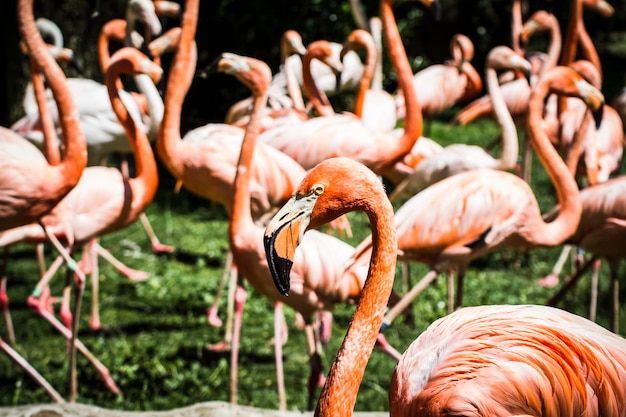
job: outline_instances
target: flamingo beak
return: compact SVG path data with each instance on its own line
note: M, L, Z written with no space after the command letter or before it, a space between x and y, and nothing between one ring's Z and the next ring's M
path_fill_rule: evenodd
M595 123L596 131L600 128L602 121L603 117L604 105L602 105L596 110L592 112L592 113Z
M290 273L294 261L296 249L301 242L310 220L310 214L314 201L310 195L304 196L295 195L278 211L267 226L264 235L264 245L269 268L276 288L283 295L287 296L290 289Z

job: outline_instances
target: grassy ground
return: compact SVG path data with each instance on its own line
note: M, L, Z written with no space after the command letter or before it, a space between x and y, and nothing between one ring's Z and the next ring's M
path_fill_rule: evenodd
M106 390L94 368L83 357L79 357L79 402L121 410L164 410L212 400L229 401L229 353L215 353L206 349L206 344L220 342L225 330L207 325L206 308L213 300L227 251L227 223L223 210L184 191L177 195L172 192L173 182L164 170L159 193L147 213L162 242L176 246L175 254L154 255L139 222L125 230L102 238L101 244L130 266L151 273L145 282L132 282L122 277L105 261L101 260L100 283L102 331L91 331L88 326L91 285L87 284L80 333L81 340L110 370L124 395L116 396ZM25 301L36 281L37 269L33 246L19 245L11 249L8 270L12 317L16 327L17 349L64 395L67 390L66 342L53 328L26 306ZM549 273L560 251L556 248L528 252L500 251L476 261L467 273L464 304L531 303L543 304L554 291L536 286L535 281ZM249 290L244 316L239 373L239 404L277 409L276 382L272 343L273 323L272 303ZM387 332L389 341L401 352L433 321L447 313L445 279L440 278L413 303L414 325L398 319ZM285 312L290 333L284 351L288 409L304 410L306 406L306 383L308 364L304 334L294 326L294 313L286 308ZM389 357L375 350L368 365L356 406L357 411L387 411L387 391L394 364ZM0 405L5 406L49 402L50 398L4 356L0 354ZM449 127L441 123L433 123L430 135L443 143L467 142L485 145L498 134L492 122L480 122L465 128ZM353 310L349 305L336 308L332 339L326 350L325 365L329 366L342 339ZM532 183L544 212L554 204L553 190L541 167L535 163ZM588 314L589 279L585 278L560 306L582 315ZM599 323L607 327L609 299L607 271L603 265L599 306ZM355 232L349 243L355 245L370 232L364 215L353 212L350 217ZM414 284L427 270L423 265L411 264L411 279ZM53 294L59 295L64 278L59 274L52 283ZM225 296L221 305L221 317L225 318ZM404 291L398 278L395 288ZM7 335L3 324L0 335ZM48 248L47 260L53 259Z

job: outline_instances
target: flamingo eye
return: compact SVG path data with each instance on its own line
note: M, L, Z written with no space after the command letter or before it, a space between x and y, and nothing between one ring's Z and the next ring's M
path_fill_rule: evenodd
M313 186L312 190L314 194L318 196L322 194L324 191L324 186L320 184L317 184Z

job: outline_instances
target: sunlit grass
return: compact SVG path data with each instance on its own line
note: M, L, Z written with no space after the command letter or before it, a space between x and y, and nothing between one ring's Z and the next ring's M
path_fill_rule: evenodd
M172 192L173 182L166 172L162 170L161 189L147 213L162 242L177 247L173 255L154 255L139 223L102 239L101 244L131 267L151 272L145 282L131 282L121 276L103 259L100 263L100 307L103 330L95 332L88 328L91 285L87 282L80 327L80 339L109 369L124 395L118 398L106 390L94 368L83 357L79 356L79 402L107 408L130 410L164 410L212 400L229 401L229 353L215 353L206 349L206 345L223 340L224 328L212 328L206 321L206 308L212 303L227 252L227 222L222 209L183 190L178 196ZM507 303L544 303L554 291L537 286L535 282L550 271L561 248L528 251L501 250L475 261L466 274L465 305ZM11 249L8 270L12 317L16 326L17 348L63 395L67 390L66 343L57 332L26 306L25 301L36 281L37 271L33 246L19 245ZM275 409L278 405L273 350L273 303L250 290L244 316L239 372L239 404ZM446 277L441 277L413 303L415 323L411 326L399 318L387 331L388 340L401 352L433 321L447 313ZM304 410L306 406L306 381L309 369L304 333L296 328L294 312L286 308L285 314L289 328L289 339L284 349L287 401L290 409ZM356 405L356 411L387 411L387 392L394 363L389 357L375 350L368 365ZM50 402L50 397L4 356L0 354L0 406ZM482 121L463 128L436 122L430 126L430 136L445 144L459 142L487 145L497 136L498 130L492 122ZM341 342L353 310L352 306L337 306L332 338L325 350L324 363L329 366ZM543 211L548 209L556 202L552 186L535 157L532 184ZM588 314L589 280L586 276L561 306L582 315ZM607 268L603 264L598 319L600 324L608 326L609 287ZM370 232L367 218L360 213L350 213L354 236L347 241L355 245ZM415 283L428 271L424 265L410 264L411 282ZM60 273L52 283L53 294L60 295L64 279ZM220 303L221 318L225 319L226 296ZM398 278L395 288L402 293L402 282ZM48 249L48 262L53 258ZM2 324L2 336L7 335Z

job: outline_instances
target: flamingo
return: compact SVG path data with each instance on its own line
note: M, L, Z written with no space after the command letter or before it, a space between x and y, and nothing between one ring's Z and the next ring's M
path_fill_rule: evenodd
M298 122L309 118L298 82L290 68L285 65L286 60L292 55L303 56L307 53L299 33L294 30L286 30L281 39L281 69L286 81L286 92L280 83L273 83L268 90L267 113L263 120L262 129L267 129L283 123ZM249 97L233 104L229 109L225 117L226 123L245 128L252 108L253 97Z
M397 139L386 132L379 132L367 127L359 118L352 114L335 114L323 115L295 125L278 127L264 132L259 136L259 141L270 144L293 158L306 169L310 169L320 161L333 156L347 156L364 163L373 170L382 175L409 152L422 133L422 116L418 99L411 81L412 72L392 13L390 16L381 16L390 59L396 71L400 87L406 98L407 113L410 117L406 118L401 137ZM305 81L305 86L315 87L313 93L308 95L312 101L314 96L322 100L327 99L324 93L314 83L310 84ZM328 51L329 45L324 45L317 41L324 50ZM428 6L431 2L425 2Z
M544 75L532 92L529 110L528 131L532 143L555 187L559 203L562 209L553 221L547 222L543 220L534 194L528 183L516 175L503 171L484 169L470 171L452 176L432 185L411 198L398 209L395 219L398 235L399 259L422 262L431 266L431 271L404 296L402 300L391 309L385 319L385 325L389 325L395 318L441 271L457 268L457 286L456 301L449 300L448 310L461 305L464 272L471 261L482 255L502 247L529 248L558 246L573 234L579 221L582 208L578 195L578 187L567 167L548 139L542 120L543 100L550 94L563 94L580 97L593 112L601 111L604 100L603 95L570 67L557 66ZM372 250L372 239L365 239L357 248L353 264L359 268ZM432 207L438 208L435 213L427 212Z
M593 266L594 271L590 315L590 319L595 321L596 311L598 260L605 258L608 262L612 283L612 313L610 321L610 329L615 332L619 332L619 282L618 273L620 261L626 256L620 243L626 237L626 202L624 198L626 191L626 176L622 176L585 188L579 193L583 209L579 225L573 236L567 240L568 244L574 245L592 254L591 258L580 267L573 276L566 280L566 284L548 301L548 305L555 305L560 299L589 267ZM559 208L557 207L545 216L548 220L558 213Z
M391 416L494 415L557 416L620 416L625 406L626 390L622 381L626 376L626 340L586 319L556 308L531 305L466 307L435 321L405 350L392 375L389 390L389 407ZM378 178L364 166L348 158L327 159L309 172L292 198L274 217L266 229L265 239L267 258L276 288L284 295L290 295L290 270L300 242L305 242L304 235L337 216L356 210L364 211L370 220L374 248L362 294L317 404L315 416L348 416L352 414L366 366L383 322L386 304L393 287L398 243L394 226L393 209Z
M36 25L32 10L32 1L22 0L18 5L18 14L20 34L29 52L31 59L41 70L48 81L59 108L59 112L64 116L62 120L62 141L65 151L57 164L50 164L42 153L24 138L4 127L0 127L0 147L4 156L0 162L0 231L29 224L37 221L56 207L59 202L69 193L79 180L85 167L87 159L85 139L78 123L76 106L66 89L67 79L48 51ZM0 338L0 348L11 357L13 361L26 370L55 401L63 402L62 398L54 388L8 344ZM6 277L4 273L0 281L0 304L6 313L8 306L8 297L6 291Z
M91 274L98 276L97 264L94 260L97 250L94 239L102 235L123 229L136 220L154 198L158 184L158 172L152 149L144 131L129 114L117 89L117 81L120 73L147 73L156 83L163 70L135 48L126 47L116 52L111 61L106 77L113 108L127 132L134 149L137 169L135 178L127 178L116 168L97 166L85 168L80 179L76 185L60 203L55 211L42 217L41 222L44 228L37 224L29 224L3 231L0 237L0 246L5 247L18 242L44 242L50 233L64 240L72 246L90 244L91 265L95 267ZM55 319L48 314L44 300L40 296L60 265L56 260L36 286L27 302L33 307L47 320L56 325ZM70 313L68 294L69 287L65 287L61 315L66 324L78 315L79 303L75 304L74 311ZM120 393L108 372L99 362L94 362L110 389L116 393ZM96 298L92 307L92 316L91 327L96 328L100 325ZM76 297L81 297L79 291Z
M366 59L363 72L358 88L354 106L354 114L362 120L369 128L385 132L393 130L396 125L395 102L393 96L382 88L382 41L381 37L382 25L380 18L374 17L369 20L372 33L362 29L353 30L344 43L341 56L349 51L361 49L365 49Z
M225 52L217 65L219 70L233 75L250 88L255 98L253 112L247 127L239 158L232 205L233 209L229 227L229 241L234 263L239 265L239 272L259 293L275 301L283 300L271 283L262 243L264 228L256 224L251 214L249 189L251 165L260 128L260 121L270 79L270 68L262 61ZM285 303L303 316L311 360L311 373L309 379L309 408L311 408L316 386L322 382L320 340L313 327L316 313L330 310L339 302L352 303L358 298L364 275L343 278L343 267L355 249L337 238L318 232L303 246L302 253L294 266L294 273L299 274L297 288ZM244 286L240 283L237 290L237 303L231 354L232 361L231 378L231 399L236 397L236 384L237 360L241 322L246 294ZM380 344L382 349L396 359L400 356L381 336ZM282 382L282 352L276 351L276 358L279 371L278 380ZM284 387L279 387L281 409L287 409L284 397ZM275 322L275 330L279 331L281 322ZM332 263L323 264L325 259L334 259ZM275 347L280 350L281 344L276 342ZM281 318L275 315L275 320Z
M421 105L424 117L430 119L457 104L471 99L478 95L482 89L482 79L471 63L474 55L474 47L472 41L464 34L455 34L450 41L450 51L453 58L449 63L432 65L420 71L413 75L413 84ZM399 120L404 119L406 114L404 94L400 89L396 95L397 116Z
M509 171L514 169L517 163L518 151L518 144L516 128L512 117L506 108L506 104L500 89L497 73L500 70L515 70L528 74L531 68L530 63L506 46L499 46L492 49L486 58L486 80L490 98L493 103L497 119L502 131L502 149L500 158L494 158L481 147L476 145L457 144L449 145L441 151L422 161L394 190L389 197L393 200L404 195L411 196L446 177L470 170L485 168Z

